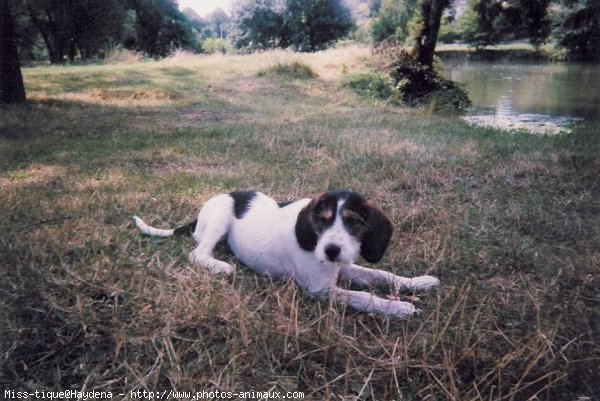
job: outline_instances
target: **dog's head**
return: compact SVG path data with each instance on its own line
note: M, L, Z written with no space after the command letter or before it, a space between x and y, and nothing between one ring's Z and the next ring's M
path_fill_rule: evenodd
M390 221L377 206L356 192L348 191L329 191L321 194L312 199L308 205L302 209L298 216L295 228L296 235L299 245L305 250L314 252L321 262L333 262L346 264L353 263L360 254L367 262L374 263L381 259L386 249L392 234L393 227Z

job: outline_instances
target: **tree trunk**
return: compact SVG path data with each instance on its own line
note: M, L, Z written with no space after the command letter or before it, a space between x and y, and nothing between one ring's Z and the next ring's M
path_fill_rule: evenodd
M9 5L9 0L0 0L0 103L9 103L26 102L26 97L17 50L14 39L14 27Z
M421 15L422 19L418 28L418 32L412 52L413 58L420 64L430 68L433 66L434 55L443 12L450 2L449 0L422 0L421 5Z

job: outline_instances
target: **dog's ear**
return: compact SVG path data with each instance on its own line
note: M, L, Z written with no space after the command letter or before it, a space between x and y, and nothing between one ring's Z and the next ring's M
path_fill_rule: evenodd
M313 212L315 207L322 198L324 194L320 194L314 198L299 212L295 227L295 232L297 240L301 248L307 251L314 251L316 247L318 239L318 236L315 230L313 219Z
M393 226L391 222L379 208L370 201L366 201L365 205L369 215L367 222L367 228L362 238L360 254L368 263L376 263L382 258L391 238L393 230Z

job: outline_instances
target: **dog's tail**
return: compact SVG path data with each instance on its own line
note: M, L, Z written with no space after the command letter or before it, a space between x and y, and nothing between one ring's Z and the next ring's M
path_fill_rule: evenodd
M189 236L195 231L197 220L175 229L160 229L147 225L141 218L137 216L133 216L136 225L141 232L146 235L162 237L168 237L173 235L180 236Z

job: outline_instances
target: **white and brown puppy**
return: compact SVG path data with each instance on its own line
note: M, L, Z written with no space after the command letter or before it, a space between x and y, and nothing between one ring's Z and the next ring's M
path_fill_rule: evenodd
M231 275L234 271L234 267L213 257L213 250L218 242L226 236L230 248L240 261L257 273L278 278L292 278L310 294L329 296L360 311L373 312L405 318L420 311L411 303L377 297L367 292L342 289L336 285L339 277L360 285L388 283L397 289L402 287L414 290L426 290L439 285L439 280L431 276L405 278L385 271L366 268L353 264L360 254L367 262L374 263L381 259L390 240L393 228L391 223L379 208L356 192L341 190L323 193L312 199L304 199L292 202L279 203L262 193L253 191L243 191L220 195L209 200L200 210L196 221L177 229L169 230L156 229L147 225L138 216L133 217L137 226L145 235L166 236L192 234L198 245L188 256L191 263L212 273Z

